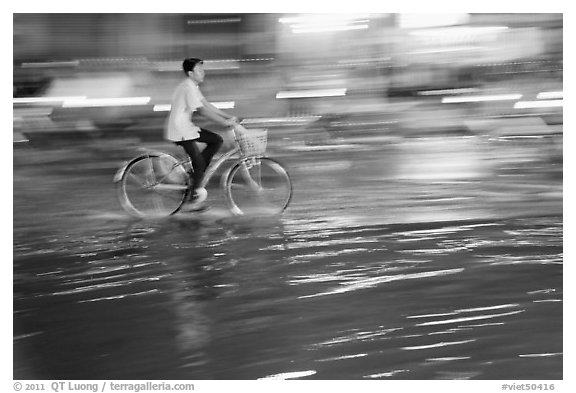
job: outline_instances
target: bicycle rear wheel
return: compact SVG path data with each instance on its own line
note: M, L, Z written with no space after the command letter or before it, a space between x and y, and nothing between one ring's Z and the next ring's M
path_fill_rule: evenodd
M179 160L170 155L162 153L149 153L135 158L127 164L118 179L118 197L121 205L128 214L138 217L164 217L175 213L179 210L189 194L189 176Z
M225 179L224 187L228 206L235 215L253 214L258 215L274 215L282 213L290 202L292 194L292 184L289 174L278 162L269 158L250 157L242 160L232 167Z

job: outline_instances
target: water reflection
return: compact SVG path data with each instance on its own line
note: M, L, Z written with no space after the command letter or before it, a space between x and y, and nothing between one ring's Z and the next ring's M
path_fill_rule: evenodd
M45 253L24 251L45 249L35 239L18 239L15 266L15 321L16 375L92 378L122 377L138 378L279 379L310 378L328 379L381 378L499 378L504 374L490 359L507 358L507 375L525 375L526 362L537 361L552 378L562 357L561 341L550 340L562 333L538 318L543 313L557 319L561 314L561 264L545 262L561 250L560 223L548 220L485 223L424 229L380 226L357 227L352 233L337 227L304 226L301 220L251 221L198 226L194 220L179 218L158 222L136 222L121 228L57 236L60 251ZM487 258L507 260L499 251L503 244L511 244L518 237L530 243L536 253L521 247L505 248L512 255L524 253L515 264L486 263ZM50 342L59 342L64 356L76 359L74 365L61 356L40 367L39 362L48 354ZM443 250L445 242L450 241L449 252L418 252L425 249ZM39 361L19 361L18 353L31 355ZM421 236L418 246L398 240ZM527 326L521 343L517 338L518 327ZM42 238L50 245L55 238ZM80 348L72 344L84 340ZM511 286L509 277L517 278ZM548 368L541 361L550 360Z
M485 196L490 183L416 183L390 179L382 181L381 168L393 161L379 150L372 155L328 154L317 158L320 163L350 162L350 171L311 176L307 170L293 172L297 191L293 204L284 216L271 219L230 217L214 197L214 209L199 216L182 214L163 220L132 221L116 206L109 173L98 167L88 183L83 169L70 169L69 158L47 165L25 164L32 151L16 154L14 242L14 321L15 375L34 378L253 379L261 378L360 379L521 378L560 376L562 357L560 323L547 323L562 318L562 221L556 199L533 199L533 204L516 200L521 194ZM521 211L541 206L550 215L525 219L499 219L502 209ZM307 157L285 155L289 167ZM58 150L73 158L86 148ZM483 195L479 199L451 199L456 195ZM471 208L483 218L476 221L468 220ZM445 213L456 221L442 222ZM56 344L61 355L52 356Z

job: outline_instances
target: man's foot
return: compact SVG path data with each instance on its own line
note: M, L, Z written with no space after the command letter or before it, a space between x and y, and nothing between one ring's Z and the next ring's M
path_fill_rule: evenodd
M199 211L206 210L207 207L203 203L207 197L207 190L204 188L198 188L193 191L192 195L184 207L184 211Z
M206 189L204 188L199 188L194 190L193 191L189 198L189 203L201 203L206 200L208 194Z

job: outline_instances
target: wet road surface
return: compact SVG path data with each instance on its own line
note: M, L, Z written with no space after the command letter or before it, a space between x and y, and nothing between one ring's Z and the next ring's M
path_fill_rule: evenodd
M258 379L262 378L349 379L562 379L563 231L561 174L522 174L503 180L492 175L479 153L450 172L445 167L447 158L462 163L462 146L454 147L451 155L425 150L436 159L415 158L420 142L393 147L358 146L355 150L318 149L314 155L279 149L275 152L292 174L296 195L284 216L265 219L229 217L215 187L209 190L212 209L202 214L180 214L165 220L146 221L129 219L117 206L111 181L115 166L133 154L132 145L94 144L55 148L14 148L14 379Z

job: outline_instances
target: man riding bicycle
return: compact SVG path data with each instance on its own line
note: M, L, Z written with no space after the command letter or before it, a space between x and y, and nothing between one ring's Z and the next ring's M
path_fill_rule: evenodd
M195 125L192 120L192 115L197 112L218 124L227 127L231 127L239 123L237 118L222 111L206 100L200 90L198 85L204 81L205 75L203 60L196 58L188 58L183 61L183 70L187 78L179 84L174 93L172 98L170 114L167 121L164 134L165 138L181 146L190 157L194 171L190 209L198 208L208 195L206 189L200 186L205 171L213 157L223 144L223 139L220 135ZM198 142L206 143L206 148L201 152L199 148Z

